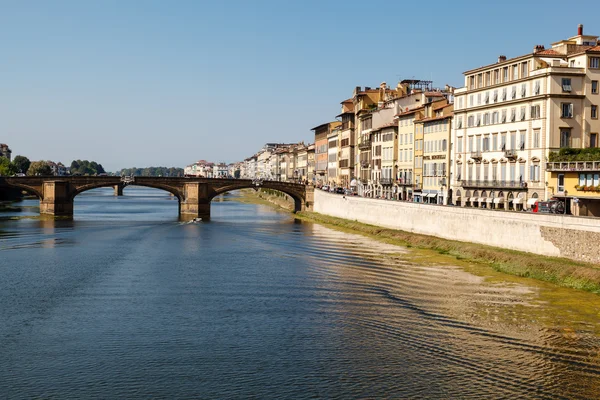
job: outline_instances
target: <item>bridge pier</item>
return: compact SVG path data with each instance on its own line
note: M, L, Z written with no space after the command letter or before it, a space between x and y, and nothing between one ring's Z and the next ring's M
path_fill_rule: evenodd
M40 214L59 216L73 216L73 200L70 196L70 191L69 193L70 186L68 182L64 181L49 181L43 183L43 196L40 202Z
M123 196L123 192L124 186L123 184L119 184L114 186L114 195L117 196Z
M202 218L204 220L210 220L210 214L209 185L206 183L192 182L190 183L185 183L183 192L184 194L184 198L180 200L179 211L180 219L187 219L189 220L198 217Z

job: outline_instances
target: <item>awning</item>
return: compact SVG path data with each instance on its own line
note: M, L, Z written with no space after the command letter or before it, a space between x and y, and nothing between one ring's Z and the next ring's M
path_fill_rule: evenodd
M520 197L516 198L513 200L513 204L522 204L523 202L523 198L518 198Z
M486 201L488 203L493 203L493 201L494 199L490 197L491 198L487 198Z
M352 179L351 183L350 181L350 186L357 186L357 181L356 179Z
M497 197L499 198L494 198L493 200L494 204L498 204L502 202L504 202L504 197Z
M537 198L530 198L529 200L528 198L527 204L529 205L533 205L540 200Z
M461 201L461 196L456 196L454 199L455 202Z
M432 198L437 196L437 194L435 193L430 193L426 196Z

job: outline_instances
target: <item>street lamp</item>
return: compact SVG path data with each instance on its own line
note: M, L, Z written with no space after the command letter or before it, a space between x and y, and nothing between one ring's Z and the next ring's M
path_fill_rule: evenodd
M564 193L565 198L564 201L564 215L568 214L567 213L567 198L568 192L565 188Z

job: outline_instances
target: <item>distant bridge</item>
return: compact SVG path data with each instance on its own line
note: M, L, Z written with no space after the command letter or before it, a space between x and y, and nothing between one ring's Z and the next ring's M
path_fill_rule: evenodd
M30 176L26 177L0 177L0 190L8 187L17 188L36 196L40 199L40 214L59 216L72 216L74 199L78 194L92 189L104 187L114 187L117 194L121 194L124 186L133 185L161 189L171 193L179 200L179 214L184 218L200 217L204 219L210 219L210 202L216 196L231 191L248 188L262 188L275 190L286 194L294 199L294 212L312 209L314 191L313 187L300 184L265 180L201 178L155 177L79 176Z

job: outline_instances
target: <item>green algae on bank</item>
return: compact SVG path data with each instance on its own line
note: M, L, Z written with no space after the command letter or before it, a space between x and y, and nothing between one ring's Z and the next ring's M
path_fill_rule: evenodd
M324 215L312 212L302 212L296 214L296 218L306 221L319 223L343 231L356 233L388 243L406 247L436 251L440 254L452 256L459 260L471 261L491 266L494 270L519 277L530 278L551 283L558 286L577 289L600 294L600 269L598 265L575 261L563 258L542 256L529 253L472 243L449 240L436 237L400 231Z

